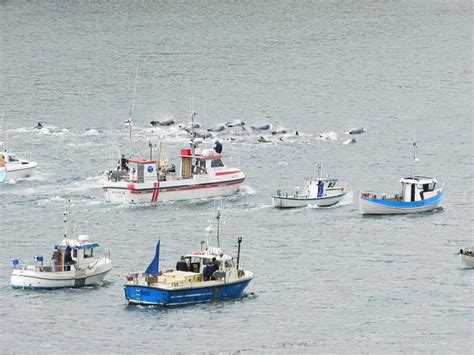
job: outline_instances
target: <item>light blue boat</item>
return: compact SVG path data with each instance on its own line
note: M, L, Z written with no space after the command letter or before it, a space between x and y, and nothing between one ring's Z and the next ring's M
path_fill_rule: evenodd
M144 273L134 273L127 275L127 281L124 287L125 297L130 304L171 306L214 301L238 298L243 296L244 291L253 278L253 273L248 270L241 269L239 264L240 260L240 247L242 238L238 238L238 250L236 263L231 256L224 253L219 245L219 228L220 212L217 214L217 247L209 246L209 233L206 245L199 251L181 257L181 260L177 262L176 269L163 271L159 271L160 242L157 243L155 257Z
M438 207L444 195L443 186L437 188L437 180L434 178L416 176L402 179L401 178L402 188L402 193L393 196L377 195L372 193L362 192L359 197L359 204L361 212L365 215L372 214L405 214L432 211Z
M402 178L400 181L402 185L401 193L390 196L383 194L376 194L368 192L362 192L359 196L359 205L361 213L365 215L405 214L432 211L438 207L444 195L444 184L439 185L437 179L432 177L418 176L413 175L413 166L411 177ZM414 152L413 159L413 164L417 162L416 153L416 143L413 143Z

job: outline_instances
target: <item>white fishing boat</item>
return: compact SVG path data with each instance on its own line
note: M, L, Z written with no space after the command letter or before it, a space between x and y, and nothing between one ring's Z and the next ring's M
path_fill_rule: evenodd
M6 179L6 174L5 159L5 155L2 153L0 153L0 184L2 184Z
M161 148L157 159L153 159L153 148L150 144L150 153L149 158L138 157L127 160L123 155L117 170L112 170L108 172L106 181L103 187L103 191L107 202L112 202L136 204L153 204L159 201L168 201L206 198L231 195L237 192L245 180L245 175L239 168L226 166L223 161L223 156L220 149L207 149L201 150L199 140L195 140L193 134L190 144L190 148L180 150L181 165L178 170L165 159L161 159Z
M34 264L26 264L17 259L12 259L12 263L14 268L11 275L10 284L12 288L31 289L52 289L70 287L79 287L100 284L112 267L109 253L105 253L101 256L97 249L100 247L98 243L90 240L87 235L80 235L76 238L72 239L69 235L70 231L68 220L68 201L64 215L65 230L64 239L59 243L54 246L53 255L51 260L51 264L47 264L43 256L36 256Z
M469 268L474 268L474 247L470 247L472 248L468 248L460 249L461 260L464 267Z
M13 154L6 151L0 153L0 164L1 166L4 161L4 167L5 175L4 180L8 181L15 180L28 177L32 175L34 170L38 166L37 162L32 162L25 159L18 158ZM2 170L0 166L0 182L1 180L1 172Z
M236 260L221 249L220 244L219 228L220 212L217 213L217 221L216 244L212 247L209 240L212 228L208 228L207 243L201 242L201 250L182 256L176 265L176 269L160 271L159 266L160 242L157 243L156 252L154 258L144 273L132 273L127 276L127 281L124 287L126 300L132 304L170 306L224 300L242 297L245 289L254 277L252 272L240 267L240 249L242 238L238 238L238 250Z
M439 186L437 179L433 177L417 176L413 175L413 165L412 166L412 173L410 177L402 178L400 181L402 185L401 193L392 195L382 194L378 194L370 192L361 192L359 195L359 201L360 211L364 215L405 214L432 211L438 207L444 195L443 191L444 185ZM414 151L413 164L419 161L416 157L416 143L413 143Z
M321 171L321 165L317 163L318 172L318 176L314 177L306 178L304 186L302 190L297 186L292 194L278 189L275 195L272 196L273 202L273 206L277 208L293 208L304 207L312 205L320 207L327 207L332 206L341 201L346 194L346 185L333 178L323 177Z

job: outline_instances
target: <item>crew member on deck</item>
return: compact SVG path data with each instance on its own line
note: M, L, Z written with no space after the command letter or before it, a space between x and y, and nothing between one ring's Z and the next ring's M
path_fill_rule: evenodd
M222 145L217 139L215 142L214 148L215 152L219 154L221 153L223 148L222 149Z
M128 166L129 160L126 158L125 157L123 153L120 160L120 169L128 172L130 170Z

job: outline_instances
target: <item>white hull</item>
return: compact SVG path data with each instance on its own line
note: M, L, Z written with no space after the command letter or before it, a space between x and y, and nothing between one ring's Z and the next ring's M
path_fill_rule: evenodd
M363 198L359 198L359 207L362 214L383 215L406 214L425 212L431 211L435 209L439 206L440 201L429 205L420 206L416 207L408 207L400 208L378 204L367 200Z
M469 255L461 254L461 258L463 266L467 268L474 268L474 255Z
M99 262L97 266L91 269L78 270L57 272L51 272L39 271L28 269L14 269L11 276L10 284L12 288L45 289L88 286L98 284L102 282L107 273L111 270L112 266L110 260L106 262Z
M155 203L159 201L170 201L207 198L232 195L238 191L245 179L245 175L241 172L226 178L221 178L217 177L213 179L197 176L197 178L182 180L174 180L157 183L148 182L142 183L130 183L122 181L116 182L108 181L103 188L106 202L138 204L146 204Z
M332 206L340 202L346 193L345 192L337 195L317 198L293 197L273 196L273 203L274 207L279 208L292 208L305 207L311 205L315 205L319 207L327 207Z
M32 175L34 171L34 170L37 166L37 162L28 162L30 163L23 164L11 163L7 164L6 169L7 174L6 175L6 179L7 181L11 180L15 180L28 177Z

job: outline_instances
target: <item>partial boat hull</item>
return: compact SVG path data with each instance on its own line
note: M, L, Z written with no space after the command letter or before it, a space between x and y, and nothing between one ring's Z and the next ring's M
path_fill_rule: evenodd
M463 266L467 268L474 268L474 255L469 255L461 254L461 258Z
M138 204L152 204L161 201L169 201L193 199L207 198L223 196L228 196L236 193L245 180L243 173L239 173L229 179L217 178L211 181L202 179L176 180L161 182L146 182L141 184L126 182L108 182L103 188L106 202Z
M34 170L37 166L37 162L28 162L30 163L15 164L9 163L6 167L6 181L13 180L15 180L28 177L32 175L34 171Z
M342 191L342 193L336 195L317 198L295 197L273 196L273 203L274 207L279 208L294 208L305 207L311 205L315 205L319 207L329 207L334 205L340 202L346 193Z
M386 199L379 199L371 197L365 197L359 196L359 204L360 210L363 215L379 215L402 214L406 214L424 212L432 211L438 207L443 197L443 192L439 191L437 195L425 200L409 202L397 201Z
M18 289L51 289L89 286L101 283L112 267L111 262L98 266L92 270L87 269L83 270L56 272L42 272L26 269L19 269L13 270L10 282L10 287Z
M128 284L124 286L125 296L130 304L171 306L207 302L243 297L242 296L245 289L253 278L251 276L238 281L229 283L225 283L218 281L211 281L199 283L202 285L192 285L192 287L187 287L167 288Z

